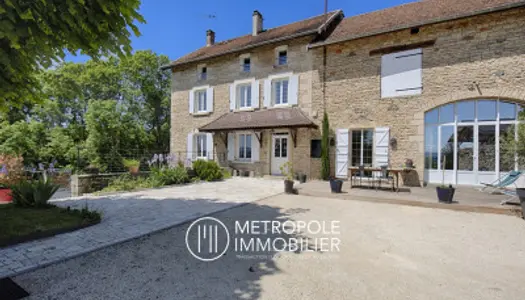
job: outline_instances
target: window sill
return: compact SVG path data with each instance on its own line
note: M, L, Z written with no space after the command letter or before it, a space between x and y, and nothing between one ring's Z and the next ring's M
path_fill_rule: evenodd
M207 116L211 114L211 112L197 112L192 114L194 116Z
M273 65L273 68L276 69L283 69L288 67L288 63L284 64L278 65L280 64Z
M278 104L276 105L275 105L268 107L268 109L277 108L289 108L293 106L290 104Z
M248 107L244 108L239 108L233 111L236 112L240 112L251 111L255 111L255 108L251 107Z
M254 162L250 160L234 160L229 162L232 162L230 163L241 164L253 164Z

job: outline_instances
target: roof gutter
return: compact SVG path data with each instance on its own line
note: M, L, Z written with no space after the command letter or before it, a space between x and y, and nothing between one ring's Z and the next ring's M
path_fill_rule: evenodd
M310 35L322 33L326 28L328 24L333 21L334 18L342 13L342 11L338 10L325 22L318 28L313 30L308 31L287 36L273 39L250 45L209 56L199 58L188 61L181 63L170 64L161 66L159 70L164 70L175 67L189 64L197 62L204 60L226 55L247 50L266 45L279 42L302 37Z
M333 41L310 44L306 47L309 49L316 48L324 46L358 39L366 37L369 37L415 27L446 22L475 16L480 15L502 11L516 8L525 7L525 1L521 1L521 2L509 4L482 10L470 13L457 15L449 17L432 19L423 22L413 23L405 25L390 28L385 30L381 30L347 37L338 39Z

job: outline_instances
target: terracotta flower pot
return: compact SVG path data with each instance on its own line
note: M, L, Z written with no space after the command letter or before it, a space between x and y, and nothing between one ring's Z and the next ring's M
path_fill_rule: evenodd
M12 200L11 189L5 188L0 188L0 202L12 202Z
M139 166L132 166L130 167L129 168L129 172L134 175L137 175L139 172Z

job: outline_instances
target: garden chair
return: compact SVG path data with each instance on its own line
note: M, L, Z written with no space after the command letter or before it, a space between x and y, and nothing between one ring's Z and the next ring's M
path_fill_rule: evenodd
M369 177L365 176L365 169L364 165L360 165L359 168L358 172L354 174L355 181L353 182L357 181L357 178L359 178L359 185L362 186L363 186L362 183L363 178L364 178L369 182L370 182Z
M389 185L391 181L392 183L392 188L394 191L394 179L393 177L389 175L388 168L388 166L384 165L380 167L381 169L378 176L374 180L378 182L378 186L376 186L376 191L378 187L380 189L381 189L381 185L383 181L386 181Z
M490 193L499 192L505 194L506 188L510 186L510 185L514 185L514 187L517 187L515 183L522 173L521 171L512 171L506 175L501 177L495 181L491 183L480 183L485 186L479 190L483 192L490 190Z

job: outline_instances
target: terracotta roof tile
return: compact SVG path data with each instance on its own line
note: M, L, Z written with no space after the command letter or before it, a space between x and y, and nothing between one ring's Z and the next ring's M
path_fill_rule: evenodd
M340 10L331 12L326 15L320 15L293 23L265 30L256 36L252 36L251 34L220 42L208 47L203 47L176 60L169 65L174 66L197 61L225 54L244 50L275 41L284 40L300 36L313 34L325 26L325 23L332 21L336 15L343 14Z
M294 127L311 127L315 128L318 126L298 108L294 107L295 108L280 108L240 112L231 112L225 114L208 124L200 128L199 131L222 131L235 130L258 129L283 128Z
M466 17L525 5L525 0L426 0L418 2L414 2L377 11L350 17L343 19L330 36L325 41L312 45L313 47L340 42L408 28Z

